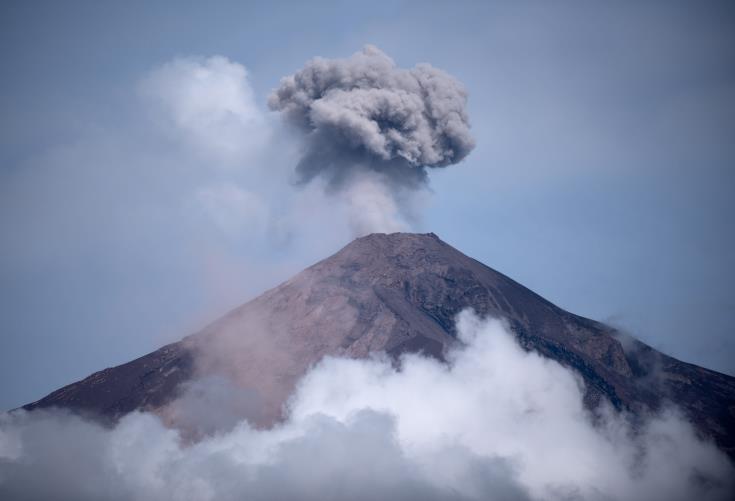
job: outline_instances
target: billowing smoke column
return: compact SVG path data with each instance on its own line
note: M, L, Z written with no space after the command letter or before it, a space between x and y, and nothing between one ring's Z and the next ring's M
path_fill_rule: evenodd
M301 129L306 135L308 142L306 154L298 165L298 172L306 182L318 174L327 175L333 183L341 181L350 169L372 169L382 172L392 181L406 181L424 178L424 167L443 167L459 162L474 148L474 141L470 134L466 105L466 92L458 81L443 71L424 63L407 70L396 67L394 61L374 46L366 46L362 51L346 59L312 59L296 74L284 78L268 100L271 109L281 111L288 121Z
M365 179L379 179L394 199L401 203L397 191L425 186L426 168L450 166L465 158L474 147L466 109L467 95L461 83L448 74L427 64L420 64L411 69L398 68L393 60L374 46L366 46L363 50L345 59L314 58L293 75L284 78L268 100L270 108L281 112L287 121L303 133L306 143L304 153L296 168L299 182L304 183L323 175L331 190L337 191Z

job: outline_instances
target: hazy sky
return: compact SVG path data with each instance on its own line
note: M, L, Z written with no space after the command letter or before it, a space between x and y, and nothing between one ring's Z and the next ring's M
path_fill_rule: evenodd
M0 318L0 409L19 406L99 369L127 361L188 334L227 310L345 245L351 237L345 198L325 196L319 186L295 187L292 175L299 144L265 103L270 92L313 56L346 57L374 43L405 68L425 61L454 75L465 85L476 148L461 164L430 173L430 191L420 196L411 225L417 231L432 231L457 248L526 285L564 309L622 327L644 341L678 358L735 375L735 305L728 288L735 280L733 224L735 176L735 11L726 2L657 2L369 2L220 3L4 2L0 8L0 49L4 66L0 83Z

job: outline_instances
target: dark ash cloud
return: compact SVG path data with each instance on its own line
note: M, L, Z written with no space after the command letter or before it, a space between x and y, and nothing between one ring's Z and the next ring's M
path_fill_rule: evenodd
M386 182L415 187L426 180L426 167L443 167L454 164L466 157L474 147L466 107L467 95L461 83L447 73L428 64L420 64L411 69L398 68L392 59L375 47L368 45L361 51L345 59L314 58L296 73L284 78L269 99L269 108L281 112L287 121L302 131L306 140L306 149L297 167L299 182L307 182L319 175L324 175L333 187L339 187L356 171L377 171L385 177Z

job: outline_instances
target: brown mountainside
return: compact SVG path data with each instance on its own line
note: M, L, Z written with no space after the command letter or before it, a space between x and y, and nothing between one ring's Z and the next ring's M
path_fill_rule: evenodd
M103 370L28 405L26 409L58 406L113 420L134 409L145 409L167 415L167 406L189 381L208 375L223 375L254 396L257 406L250 406L246 417L264 426L279 418L282 406L298 378L313 364L327 354L361 358L377 350L393 355L418 351L441 358L445 348L455 342L454 318L462 309L473 308L478 314L505 317L522 344L578 372L586 382L588 406L593 407L604 397L616 407L638 413L671 400L681 407L702 433L709 435L731 456L735 450L735 378L673 359L634 339L625 338L606 325L566 312L518 283L454 249L433 234L396 234L375 234L355 240L334 255L310 267L284 283L236 309L202 331L121 366Z

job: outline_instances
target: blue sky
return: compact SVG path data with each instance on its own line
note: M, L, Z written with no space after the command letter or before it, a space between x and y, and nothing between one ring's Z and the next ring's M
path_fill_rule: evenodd
M415 231L432 231L459 249L506 274L570 311L614 324L673 356L732 374L735 345L731 335L735 309L729 290L735 276L732 227L735 148L735 13L725 2L626 2L419 2L217 3L5 2L0 9L2 59L0 142L0 314L4 320L0 336L0 408L18 406L101 368L124 362L192 332L229 309L348 243L351 237L340 204L313 185L298 189L290 182L298 145L265 103L270 91L313 56L347 57L369 43L378 46L404 68L425 61L459 78L469 93L468 110L477 147L462 164L430 172L430 192L423 193ZM209 74L208 87L180 93L201 70ZM236 122L222 122L220 112L234 106Z

